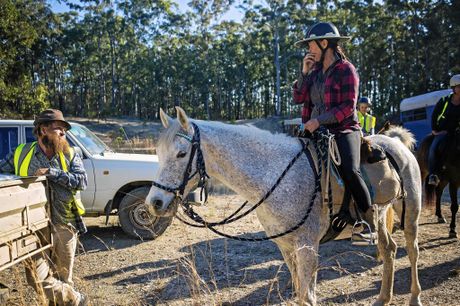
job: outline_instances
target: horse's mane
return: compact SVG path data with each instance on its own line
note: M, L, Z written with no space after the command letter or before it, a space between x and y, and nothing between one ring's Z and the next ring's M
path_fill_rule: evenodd
M226 130L230 131L234 133L240 134L243 139L260 139L267 141L284 144L292 144L293 137L291 137L285 134L274 134L269 131L260 129L252 125L235 125L214 121L190 120L190 121L195 123L199 128L204 127L212 129ZM169 144L173 141L177 133L182 130L182 128L176 119L172 121L170 121L170 125L161 133L158 142L158 146L161 146Z

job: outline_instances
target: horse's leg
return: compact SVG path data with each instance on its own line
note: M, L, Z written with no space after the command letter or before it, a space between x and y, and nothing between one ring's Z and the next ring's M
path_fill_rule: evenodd
M316 284L316 271L318 263L317 255L318 247L312 247L307 243L301 245L298 243L292 242L288 244L284 243L277 244L280 250L291 274L292 281L296 295L299 301L299 305L305 305L312 306L316 305L316 296L315 292Z
M436 215L438 218L438 223L446 223L446 219L444 218L442 214L441 205L442 195L443 191L447 184L447 182L441 181L438 186L437 186L435 191L436 195Z
M452 182L449 186L449 190L451 201L451 219L449 237L452 238L457 238L456 227L456 215L458 211L458 206L457 191L458 187L454 184Z
M297 292L299 303L301 305L316 306L316 282L318 262L318 244L307 243L305 240L303 244L296 244L298 248L294 251L294 255L295 265L297 270L297 274L298 288Z
M278 246L281 252L285 262L290 272L293 286L294 292L298 292L299 288L298 287L297 274L297 270L295 265L295 261L293 256L294 254L291 246L287 245L283 245L279 244Z
M405 226L404 231L406 243L406 251L407 251L411 266L411 292L410 305L417 306L421 306L422 304L420 300L421 287L419 282L418 273L418 259L419 255L418 238L418 220L420 213L420 206L410 202L410 196L406 200L406 204L407 211L405 221Z
M383 271L381 287L379 296L377 300L373 305L386 305L390 303L392 296L393 291L395 255L397 246L395 242L391 237L390 233L386 230L386 220L385 216L380 216L378 223L378 246L379 254L383 260Z

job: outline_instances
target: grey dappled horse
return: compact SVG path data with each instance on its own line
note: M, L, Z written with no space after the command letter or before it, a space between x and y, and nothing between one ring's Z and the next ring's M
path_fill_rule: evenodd
M157 148L160 165L154 182L161 184L162 188L153 185L146 199L146 203L152 213L158 216L173 216L177 211L176 191L182 183L192 150L191 140L195 132L192 122L198 127L201 137L200 145L208 174L222 182L252 203L256 203L274 184L291 159L303 148L297 139L283 134L276 135L253 127L195 120L190 120L181 108L177 107L177 121L170 118L161 109L161 121L166 129L161 135ZM315 292L317 272L319 243L329 226L328 207L321 205L320 196L317 196L308 219L298 230L274 240L279 248L290 271L299 305L316 305L316 296ZM271 195L255 211L267 235L274 235L285 231L297 224L304 214L315 190L315 177L311 164L303 154L292 167ZM417 263L419 253L417 240L418 220L421 208L421 188L420 171L416 160L410 150L397 139L382 135L370 136L371 141L381 146L394 157L399 166L404 182L406 197L405 230L406 246L411 265L411 290L410 305L421 305L420 298L421 289L418 278ZM380 255L383 259L383 274L380 294L374 305L387 305L391 301L393 289L394 269L394 261L397 246L386 228L386 211L392 203L400 217L402 202L398 197L401 193L395 173L385 160L365 167L376 192L374 199L375 204L379 204L378 245ZM183 189L185 196L198 182L198 176L194 176ZM192 174L196 169L196 154L190 168Z

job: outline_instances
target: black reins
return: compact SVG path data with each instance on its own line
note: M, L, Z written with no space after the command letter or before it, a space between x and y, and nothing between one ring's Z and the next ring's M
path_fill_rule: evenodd
M190 204L182 200L185 188L187 184L193 176L199 173L200 177L198 187L201 187L207 198L206 184L208 177L205 169L205 165L200 145L200 134L198 126L192 122L194 131L194 135L191 137L183 133L175 134L188 140L192 143L192 148L189 160L185 170L182 183L177 188L171 188L156 182L152 182L153 186L175 194L179 199L184 212L188 217L198 224L194 224L184 220L176 215L181 222L193 227L207 228L219 235L228 238L241 241L264 241L281 237L294 231L304 224L311 212L317 193L321 191L321 175L316 170L312 155L308 147L308 143L299 138L302 148L294 157L287 166L270 189L253 207L241 214L237 215L248 203L246 200L237 210L223 220L218 222L207 222L198 214L193 209ZM213 227L231 223L246 216L262 204L274 191L291 168L303 153L305 154L310 164L315 176L315 188L306 212L301 220L295 225L284 232L261 238L247 238L229 235L219 231ZM196 165L196 171L191 175L193 160L197 154Z

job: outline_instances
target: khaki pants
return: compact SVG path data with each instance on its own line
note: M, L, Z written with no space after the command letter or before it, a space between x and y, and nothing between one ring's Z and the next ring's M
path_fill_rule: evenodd
M26 263L26 275L28 283L32 286L39 295L43 293L50 302L59 305L77 305L80 299L80 295L77 291L73 289L72 273L77 243L77 238L76 231L68 225L54 225L53 232L53 246L51 250L51 258L49 251L36 255Z
M58 279L72 286L74 284L72 279L73 275L73 270L75 255L77 244L77 235L75 229L67 225L55 225L54 232L54 236L52 256L52 260L55 265L57 276Z

